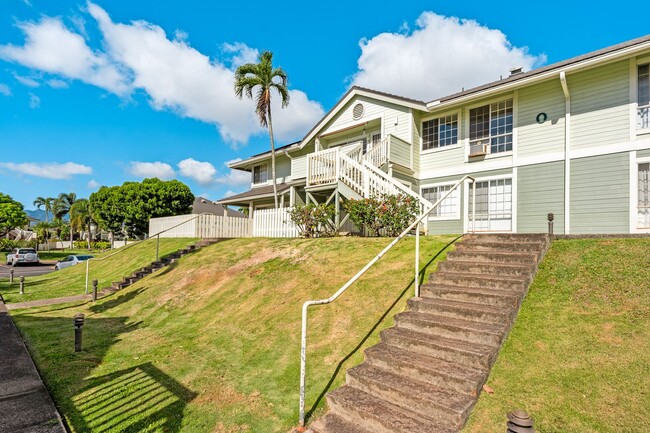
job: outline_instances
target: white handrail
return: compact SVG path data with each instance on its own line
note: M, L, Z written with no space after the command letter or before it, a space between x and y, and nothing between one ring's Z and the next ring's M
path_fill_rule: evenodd
M471 176L466 175L454 185L451 189L432 205L427 209L412 223L356 274L350 279L330 297L326 299L307 301L303 304L302 309L301 346L300 396L299 419L300 426L304 426L305 418L304 408L305 398L306 349L307 339L307 315L309 306L316 305L329 304L335 300L343 293L396 244L400 240L415 227L417 227L431 211L441 204L452 192L467 180L471 180L474 192L472 197L475 197L476 180ZM415 292L415 296L419 296L419 230L416 231L415 282L414 280ZM475 208L475 200L472 207Z
M364 161L368 161L376 167L380 167L388 161L388 147L391 135L389 134L382 140L376 145L369 149L363 157Z
M102 261L120 253L134 246L147 241L155 237L157 238L156 251L156 262L159 257L159 247L160 235L164 233L189 222L194 221L200 217L206 215L211 215L208 213L201 213L192 218L161 231L154 234L145 239L127 245L106 256L98 258L91 258L86 261L85 294L88 294L89 272L89 264L91 260L96 261Z

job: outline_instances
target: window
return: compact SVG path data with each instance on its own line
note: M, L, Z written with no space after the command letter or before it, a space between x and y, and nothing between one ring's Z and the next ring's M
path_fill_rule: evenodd
M459 188L457 188L438 205L430 214L430 218L441 219L456 219L460 218L460 193ZM422 196L434 204L448 192L452 189L453 185L443 185L424 188L422 190Z
M476 219L472 222L473 209L471 195L469 202L469 219L470 227L473 226L476 231L512 231L512 179L499 179L476 183L476 211L475 215Z
M469 136L470 142L470 146L487 146L490 153L496 153L512 151L513 135L513 100L510 99L470 109L470 132Z
M253 184L258 184L265 183L268 181L268 177L267 166L266 164L262 165L256 166L253 169Z
M643 229L650 229L650 163L638 164L638 220L637 227Z
M422 122L422 150L426 150L436 148L452 145L457 143L458 137L458 118L457 114L455 114Z
M645 129L650 128L650 64L638 65L638 78L637 85L638 89L637 110L637 129Z

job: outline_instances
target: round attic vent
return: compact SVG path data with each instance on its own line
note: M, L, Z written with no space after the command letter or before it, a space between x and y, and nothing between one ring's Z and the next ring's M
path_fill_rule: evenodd
M352 113L353 117L354 120L358 120L363 116L364 112L364 108L363 104L359 103L353 107Z

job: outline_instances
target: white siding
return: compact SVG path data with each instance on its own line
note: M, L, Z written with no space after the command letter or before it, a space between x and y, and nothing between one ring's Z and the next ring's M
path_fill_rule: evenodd
M325 134L346 128L355 125L363 124L364 122L383 117L384 121L383 130L383 135L392 134L406 141L410 139L410 114L408 108L385 102L361 96L358 96L350 101L340 112L320 133ZM362 118L358 120L354 120L352 116L352 109L358 103L364 104L364 114Z
M626 60L567 76L567 81L572 100L571 105L571 149L577 149L624 142L629 140L630 121L629 98L630 75L629 70L629 61Z

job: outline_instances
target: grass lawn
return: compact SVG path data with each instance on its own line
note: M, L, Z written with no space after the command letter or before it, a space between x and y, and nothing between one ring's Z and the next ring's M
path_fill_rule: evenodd
M386 239L331 238L323 239L239 239L220 242L202 250L120 292L92 304L11 312L64 418L74 432L285 432L297 423L301 308L303 301L329 297L390 241ZM392 315L404 309L406 299L412 296L414 238L403 240L334 304L310 308L306 409L316 416L325 410L323 394L344 382L346 369L363 361L363 350L379 341L379 330L392 325ZM422 237L421 258L427 274L435 269L437 260L445 259L446 247L455 237ZM83 353L74 354L72 316L79 311L86 314Z
M40 276L25 277L25 295L20 295L17 280L22 267L15 267L15 283L11 286L6 278L0 279L0 292L7 303L26 301L83 294L85 293L85 278L86 264L81 264ZM117 249L103 253L93 254L97 259L122 251L104 260L90 261L89 280L98 279L100 288L105 287L155 260L156 252L156 240L152 239L130 247L126 250ZM160 256L170 253L190 244L195 240L186 238L161 238L160 243ZM45 260L46 258L39 253L40 259ZM92 289L91 282L88 289ZM66 252L64 257L71 253Z
M499 355L488 382L495 394L482 394L463 433L506 431L506 413L516 408L528 411L535 420L535 427L537 432L588 432L609 433L650 431L650 239L630 239L559 240L555 242L546 257L523 305L516 322Z

